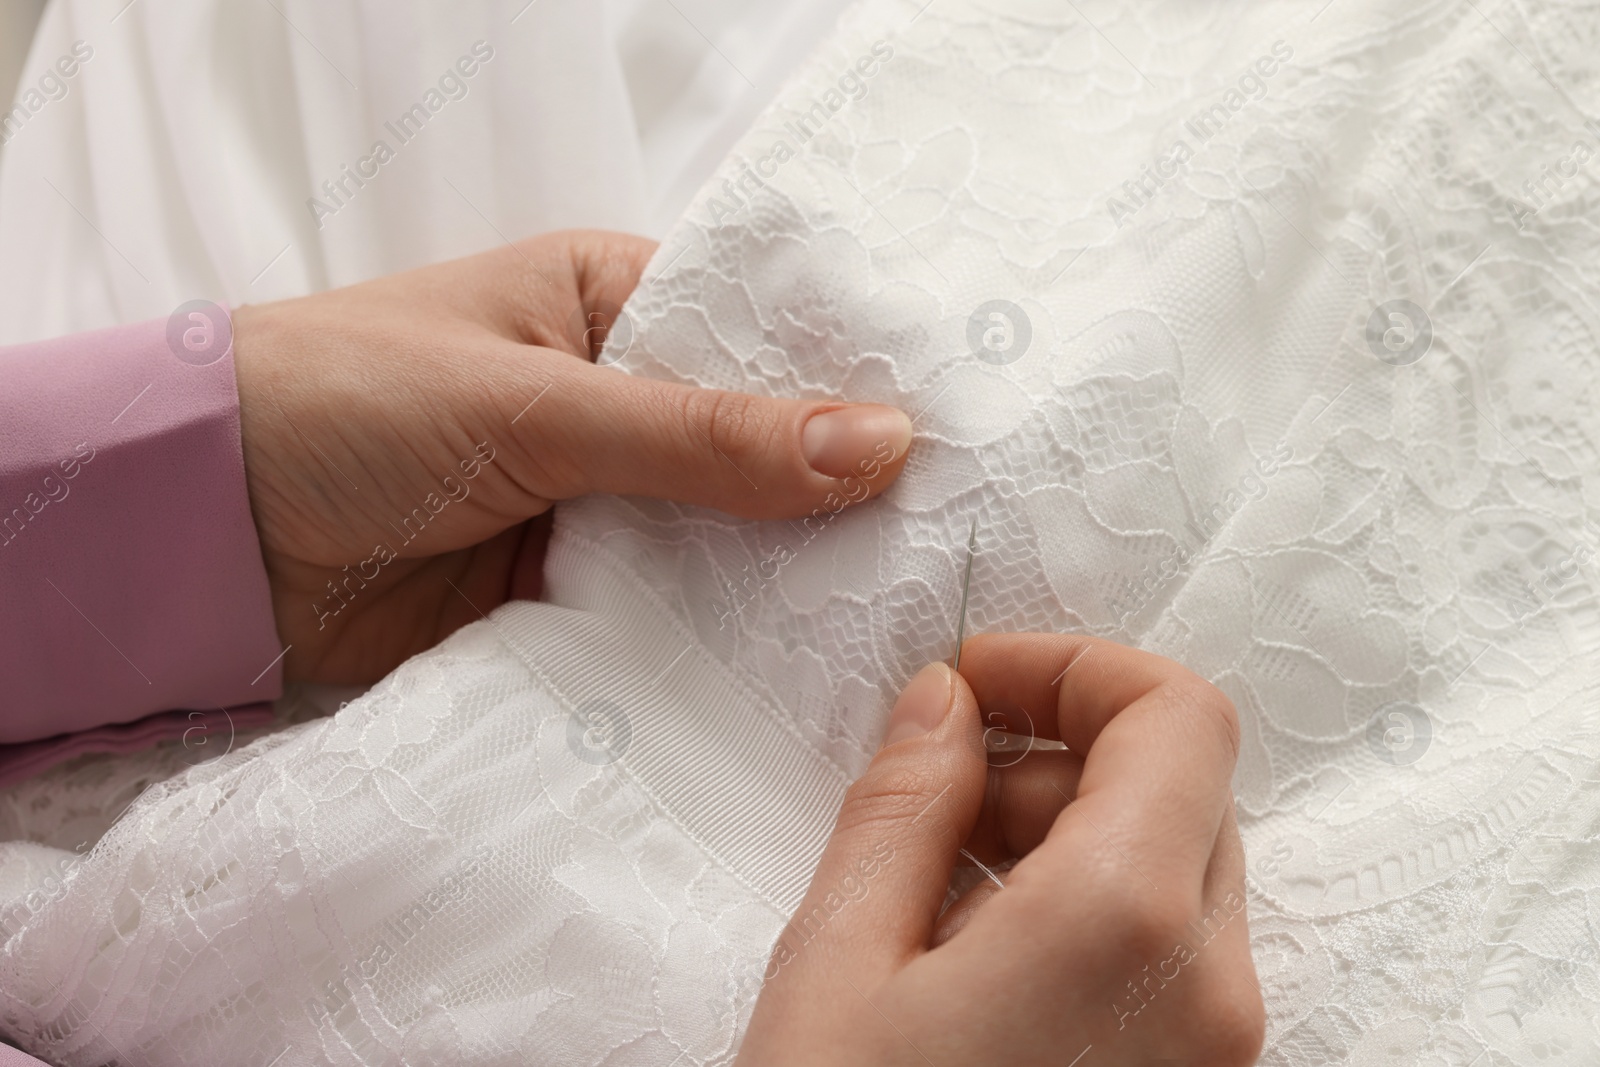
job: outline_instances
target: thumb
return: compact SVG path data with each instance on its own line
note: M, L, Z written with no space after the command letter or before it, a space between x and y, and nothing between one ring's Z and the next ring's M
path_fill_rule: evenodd
M535 471L536 492L555 500L596 492L640 495L712 507L745 518L793 517L824 509L829 516L883 491L900 473L913 432L909 418L895 407L761 397L635 377L577 359L556 360L546 397L515 424L516 442Z
M781 936L772 962L779 966L804 958L826 967L842 962L867 982L887 975L928 946L958 852L977 821L988 777L977 704L965 681L947 666L937 662L919 671L901 695L891 716L884 744L863 776L848 789L836 826L803 903ZM813 942L828 946L824 951L810 951Z

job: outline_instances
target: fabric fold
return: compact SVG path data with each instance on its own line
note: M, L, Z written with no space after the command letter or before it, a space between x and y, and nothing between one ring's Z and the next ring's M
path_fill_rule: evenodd
M1251 944L1269 1020L1263 1063L1593 1062L1597 805L1600 438L1600 313L1589 186L1546 184L1531 222L1505 226L1534 160L1567 158L1584 122L1554 87L1588 85L1596 63L1594 6L1536 3L1490 15L1446 0L1120 6L1089 12L1018 0L865 1L774 101L686 210L626 308L635 330L614 371L757 393L889 402L917 415L911 460L885 495L790 522L742 522L704 509L597 496L560 507L549 559L549 602L512 604L409 663L330 720L299 724L152 787L47 896L10 902L0 1018L27 1048L75 1065L125 1058L201 1064L244 1053L263 1063L731 1063L778 932L847 779L868 763L896 691L919 667L951 653L969 530L978 526L967 632L1048 629L1099 634L1176 658L1227 691L1240 711L1243 744L1235 783L1249 875ZM1508 60L1505 42L1537 40L1539 71Z

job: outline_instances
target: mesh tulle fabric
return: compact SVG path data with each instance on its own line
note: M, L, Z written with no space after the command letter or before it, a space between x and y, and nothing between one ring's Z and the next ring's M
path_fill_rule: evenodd
M1230 693L1245 727L1236 788L1249 861L1252 943L1270 1023L1263 1064L1584 1064L1596 1062L1600 687L1600 436L1595 187L1572 145L1597 146L1599 10L1583 3L1085 4L866 0L766 114L666 241L628 309L634 333L615 370L751 392L888 401L917 414L918 438L902 480L880 500L803 523L752 523L657 502L594 498L561 509L549 562L550 604L514 604L411 663L331 720L303 722L155 784L80 858L62 820L9 818L60 851L13 845L36 890L13 886L0 965L0 1021L29 1048L62 1063L666 1064L731 1060L768 948L802 888L845 782L869 760L893 693L920 665L951 653L968 528L978 524L969 631L1067 629L1125 640L1184 661Z

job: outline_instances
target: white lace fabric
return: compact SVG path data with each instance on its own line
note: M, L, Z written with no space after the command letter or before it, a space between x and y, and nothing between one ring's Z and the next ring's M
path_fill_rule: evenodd
M1600 687L1600 419L1595 188L1572 146L1600 147L1582 109L1599 105L1600 10L1580 3L1095 4L865 0L763 116L669 236L627 309L634 331L616 371L758 393L887 401L916 414L917 439L902 479L881 499L804 523L753 523L659 502L596 497L561 508L548 562L549 603L511 605L408 664L333 719L300 723L153 786L48 893L14 894L0 958L0 1022L29 1048L60 1063L675 1064L731 1061L771 942L804 887L845 783L869 760L893 694L922 664L951 654L968 527L979 527L968 632L1050 629L1097 633L1171 656L1211 678L1236 701L1245 737L1235 785L1249 862L1252 945L1270 1021L1264 1065L1596 1063Z

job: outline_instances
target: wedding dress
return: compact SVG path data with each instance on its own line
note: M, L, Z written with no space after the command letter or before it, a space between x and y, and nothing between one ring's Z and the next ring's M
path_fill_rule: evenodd
M1459 4L1443 0L1065 5L1030 0L863 0L760 117L668 234L603 357L615 370L750 392L893 402L916 415L917 438L901 480L875 503L830 507L802 522L746 522L669 503L600 497L562 506L549 552L546 602L511 604L406 665L333 718L300 722L151 786L86 853L15 844L0 964L0 1026L59 1063L681 1064L730 1062L775 934L802 893L847 781L869 761L894 692L924 663L951 654L969 528L978 526L968 631L1066 630L1107 635L1175 658L1214 680L1237 703L1245 736L1235 783L1249 866L1251 940L1269 1020L1264 1065L1595 1063L1600 905L1600 616L1594 563L1600 548L1600 264L1594 227L1600 15L1594 3Z

